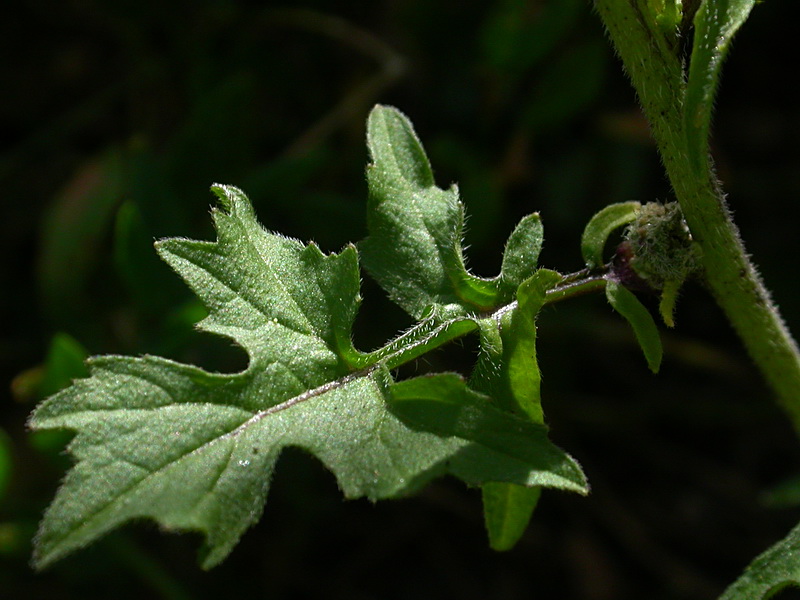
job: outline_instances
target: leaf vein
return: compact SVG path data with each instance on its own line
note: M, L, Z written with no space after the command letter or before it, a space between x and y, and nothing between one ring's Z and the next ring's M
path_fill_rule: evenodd
M288 300L305 322L311 332L316 333L313 325L298 302L289 290L283 280L279 277L277 272L272 268L271 264L267 258L262 252L252 237L250 228L245 228L245 235L247 240L254 251L261 260L264 265L267 274L276 286L280 288L286 300ZM262 234L275 236L275 234L270 234L260 226L257 226Z

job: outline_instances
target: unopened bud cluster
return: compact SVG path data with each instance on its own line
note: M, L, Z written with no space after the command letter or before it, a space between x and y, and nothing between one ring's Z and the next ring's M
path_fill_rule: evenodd
M682 282L698 271L700 267L698 246L694 243L679 206L678 202L662 203L650 202L640 207L636 220L629 225L624 235L629 255L629 267L654 290L661 290L667 282Z

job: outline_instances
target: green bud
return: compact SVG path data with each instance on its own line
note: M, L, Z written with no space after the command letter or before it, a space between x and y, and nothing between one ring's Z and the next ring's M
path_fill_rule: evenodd
M625 239L630 246L632 255L630 266L651 288L661 291L668 282L673 289L676 282L682 283L700 270L700 261L699 248L694 242L682 214L679 204L675 201L665 204L650 202L641 207L636 218L628 227L625 233Z

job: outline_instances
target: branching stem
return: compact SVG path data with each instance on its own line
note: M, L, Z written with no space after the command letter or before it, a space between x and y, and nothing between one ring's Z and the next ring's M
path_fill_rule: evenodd
M713 295L740 337L750 355L776 393L780 402L796 429L800 433L800 352L745 251L737 229L732 220L710 160L691 160L693 147L690 143L690 128L697 127L692 115L684 115L687 88L683 60L652 17L652 10L644 0L595 0L595 4L638 95L644 112L649 122L664 165L693 238L701 247L704 276Z
M367 354L363 354L354 368L362 369L383 361L389 369L394 369L446 344L451 341L478 330L480 319L498 319L504 314L515 309L518 303L514 301L489 313L476 315L466 315L444 320L435 316L425 319L381 348ZM546 292L544 304L551 304L590 293L601 291L606 287L606 270L583 271L565 275L558 285Z

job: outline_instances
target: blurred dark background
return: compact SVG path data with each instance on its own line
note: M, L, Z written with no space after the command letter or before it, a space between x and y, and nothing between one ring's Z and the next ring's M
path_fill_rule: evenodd
M29 435L24 423L35 402L81 375L84 355L107 353L158 354L224 371L240 369L246 359L229 342L192 331L204 311L152 250L152 239L170 235L214 239L209 217L211 182L233 183L248 192L265 227L335 250L365 235L364 122L371 104L395 104L413 120L442 186L458 180L469 215L469 265L481 276L497 273L503 241L521 215L539 210L546 229L542 265L565 271L580 269L579 236L592 213L613 201L670 199L670 192L632 91L587 0L500 0L488 3L419 0L269 3L66 0L16 3L0 21L2 97L0 101L0 180L3 210L0 353L3 387L0 411L0 598L214 598L233 593L239 598L554 599L715 598L754 556L785 535L798 519L800 456L796 437L721 314L699 283L684 289L675 330L664 332L666 356L661 375L651 376L625 325L598 296L547 308L539 318L544 405L554 440L581 461L594 487L589 499L546 491L527 534L515 550L499 555L486 548L479 493L451 480L438 481L414 498L376 504L343 501L331 476L301 452L287 452L281 460L264 517L219 568L203 573L194 563L199 536L160 533L153 523L134 523L39 575L29 570L30 539L70 460L62 453L65 435ZM797 286L800 149L800 116L795 80L797 3L770 0L758 5L733 45L717 105L713 145L718 171L744 239L792 330L800 333L800 291ZM366 277L355 342L365 350L376 346L410 323ZM472 349L468 342L459 354L467 371Z

